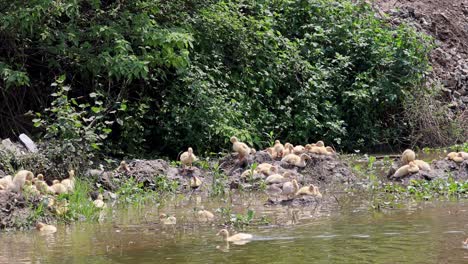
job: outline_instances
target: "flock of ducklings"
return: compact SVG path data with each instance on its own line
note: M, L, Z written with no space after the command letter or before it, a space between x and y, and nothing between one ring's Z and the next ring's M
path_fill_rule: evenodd
M67 200L59 200L55 199L54 195L66 194L73 193L75 189L75 174L74 170L69 170L69 177L60 181L58 180L53 180L52 185L48 185L44 178L43 174L38 174L36 178L31 171L25 170L19 170L14 177L8 175L1 179L0 180L0 190L9 191L16 193L23 193L29 195L40 196L47 201L47 207L52 211L59 215L65 214L68 210L68 204ZM54 226L38 222L36 225L36 229L45 233L52 233L57 230ZM96 200L93 201L94 206L98 208L105 208L106 206L103 200L103 196L99 194Z
M432 171L430 166L426 161L416 159L416 155L414 151L410 149L406 149L401 156L401 162L402 166L393 174L393 178L401 178L411 174L416 173L420 171ZM451 152L447 154L447 159L452 160L458 163L464 162L463 161L468 159L468 152Z
M310 195L311 196L322 197L318 187L312 184L307 186L300 187L296 179L290 171L280 171L283 169L270 163L261 163L254 169L248 169L241 173L241 178L244 179L255 174L263 178L268 186L266 191L272 196L285 196L289 199L300 196ZM325 145L323 141L303 146L299 145L295 146L289 143L282 144L279 140L276 140L273 146L264 150L273 160L280 159L281 162L302 168L306 167L307 161L312 158L308 154L329 155L335 155L334 149ZM250 147L245 143L240 141L236 136L230 138L233 150L237 155L238 161L242 163L249 155L257 153L255 149ZM190 146L187 151L180 156L180 159L184 172L187 167L192 167L193 163L199 159L193 154L193 150ZM201 179L195 176L191 176L190 185L194 189L202 184Z

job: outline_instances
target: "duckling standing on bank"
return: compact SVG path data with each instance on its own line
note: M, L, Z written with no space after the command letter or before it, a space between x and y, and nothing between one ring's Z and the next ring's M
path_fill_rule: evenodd
M230 242L238 242L243 241L247 242L251 240L253 237L253 235L245 233L240 233L230 236L229 235L229 231L226 229L221 229L217 234L217 236L222 236L223 240L223 241Z
M187 165L190 169L192 166L193 162L197 161L199 159L193 154L193 150L190 146L187 151L181 154L183 155L180 156L180 160L183 166L183 171L185 172Z
M284 146L279 140L275 140L274 149L277 154L277 157L283 157L284 153Z
M49 189L52 193L59 194L64 194L68 193L67 190L67 188L62 184L61 184L59 180L54 180L53 183L53 185L49 187Z
M417 165L419 169L419 170L424 171L430 171L431 169L430 165L426 162L422 160L414 160L413 163Z
M13 179L11 183L8 187L7 189L11 190L13 192L20 193L26 181L27 180L32 181L33 177L34 179L34 175L31 171L23 170L19 170L13 178Z
M23 187L23 191L28 194L33 195L40 195L40 193L37 189L35 185L32 185L32 182L26 179L25 184Z
M44 180L44 176L41 174L39 174L38 174L36 179L35 177L35 184L36 188L40 193L44 195L47 194L52 194L53 192Z
M410 149L406 149L402 154L401 156L401 160L403 165L407 165L409 162L414 161L416 156L415 152Z
M57 229L56 227L52 225L48 225L41 222L38 222L36 225L36 229L42 233L47 233L49 234L54 233L58 230Z
M294 146L290 143L285 143L284 145L283 156L289 154L294 153Z
M291 181L285 182L283 185L282 190L282 194L286 196L289 200L291 195L295 195L298 190L299 190L299 186L297 181L298 180L294 179Z
M94 206L98 208L106 208L106 205L103 200L103 195L101 194L99 194L97 198L93 202Z
M411 161L406 165L401 166L395 173L394 172L393 178L400 178L405 176L409 174L419 172L419 167L413 162L415 161Z
M74 191L75 181L75 172L74 170L70 170L69 173L69 178L62 180L61 183L63 185L66 187L68 193L70 193Z
M240 162L244 160L251 152L251 150L245 143L241 142L237 139L238 138L234 136L230 138L230 140L233 145L232 147L234 151L238 153L239 161Z

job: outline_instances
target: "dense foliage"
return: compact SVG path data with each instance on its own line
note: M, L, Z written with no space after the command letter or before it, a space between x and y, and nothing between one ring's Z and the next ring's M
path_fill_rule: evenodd
M3 95L0 99L0 125L4 131L19 132L26 126L24 121L32 118L19 115L31 109L42 112L51 102L49 94L57 92L57 86L49 86L61 75L67 76L65 82L71 89L67 94L67 110L55 110L64 113L70 110L85 111L78 106L92 110L83 115L70 115L79 119L76 123L81 128L92 122L111 144L105 144L115 153L163 152L173 155L190 144L199 151L217 150L226 144L228 137L235 134L243 140L261 147L273 136L296 144L324 139L330 144L346 149L368 147L397 142L408 132L400 119L404 99L410 97L414 88L420 83L429 67L427 56L430 47L426 38L404 25L393 27L378 19L369 5L360 1L340 0L222 1L182 0L172 1L152 0L124 1L0 1L0 89ZM44 115L35 123L53 126L57 113L46 111L51 119L44 123ZM87 102L95 100L96 95L101 95L97 112ZM55 137L65 136L56 130ZM96 148L99 142L92 142Z

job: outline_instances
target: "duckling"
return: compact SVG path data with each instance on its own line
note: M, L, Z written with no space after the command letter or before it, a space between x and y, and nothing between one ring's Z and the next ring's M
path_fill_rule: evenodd
M52 225L48 225L41 222L38 222L36 225L36 229L42 233L54 233L58 230L57 229L56 227Z
M283 157L284 153L284 146L279 140L275 140L274 149L277 154L277 157Z
M25 184L23 187L23 191L28 194L34 195L38 195L41 193L36 189L35 185L32 185L32 182L28 180L27 181L26 179Z
M312 158L306 154L301 154L300 156L293 154L289 154L284 157L283 157L281 161L290 164L294 165L298 167L305 167L306 165L306 160L310 160Z
M322 194L320 192L318 187L312 184L308 186L305 186L299 189L295 194L295 196L305 195L316 196L320 198L322 197Z
M213 221L214 219L214 214L207 210L199 210L197 213L197 217L199 221L208 222Z
M7 189L9 185L11 185L13 181L13 177L9 175L6 176L0 179L0 190L5 190Z
M265 181L267 184L271 184L282 183L285 179L282 175L278 174L274 174L269 176L268 176Z
M248 178L252 176L256 173L256 171L252 169L248 169L246 170L241 174L241 178Z
M54 180L53 183L53 185L49 187L49 190L56 194L64 194L68 193L67 189L68 188L64 186L66 185L61 184L59 180Z
M319 147L314 143L312 144L307 144L305 147L306 152L312 153L315 154L320 154L321 150L321 147Z
M424 171L430 171L431 169L430 165L426 162L422 160L414 160L413 163L417 165L419 169L419 170Z
M283 156L284 155L285 155L289 154L294 153L294 147L293 145L289 143L285 143L284 146Z
M269 175L270 174L272 169L274 166L272 164L266 163L261 163L255 168L255 172L257 173L261 173L267 175Z
M233 150L238 153L239 161L241 161L251 153L251 149L244 143L239 141L237 138L237 137L234 136L230 138L230 140L233 145Z
M125 162L127 161L122 160L120 163L120 164L116 170L118 172L128 172L126 173L130 172L130 169L127 163Z
M283 185L282 190L282 194L288 197L289 200L290 196L290 195L294 195L299 189L299 186L297 181L295 180L297 179L293 179L292 181L285 182Z
M255 148L251 148L251 152L250 153L251 155L255 155L257 151L256 150Z
M58 215L63 215L68 212L69 206L68 208L69 204L68 201L65 199L61 199L63 200L54 201L54 203L50 206L52 211Z
M457 152L451 152L447 154L447 159L452 160L459 155L458 154Z
M328 146L325 148L327 152L326 155L334 155L336 153L334 149L332 147Z
M99 194L97 198L93 202L94 206L98 208L105 208L107 207L104 201L103 200L103 195L101 194Z
M316 146L319 147L325 147L325 145L323 141L317 141Z
M468 160L468 152L466 152L462 151L458 153L459 155L460 158L461 156L464 160Z
M202 180L198 177L194 175L190 178L190 187L193 188L197 188L202 185Z
M217 234L217 236L222 236L224 241L228 242L245 241L251 240L253 237L253 235L245 233L240 233L230 236L229 235L229 231L226 229L221 229Z
M411 161L406 165L401 166L395 173L394 172L393 178L400 178L412 173L415 173L419 171L419 167L412 161Z
M25 170L19 170L13 178L12 182L8 187L8 189L14 192L18 192L17 193L21 191L24 185L26 180L32 181L33 177L34 179L34 175L31 171Z
M269 147L271 148L267 148L266 151L270 156L272 159L276 159L277 158L277 154L273 147Z
M167 225L175 225L176 223L176 218L173 216L168 216L164 213L160 214L160 222L161 220L162 224Z
M180 156L180 160L183 166L183 167L184 172L186 168L188 165L191 169L193 162L194 162L198 160L198 158L193 154L193 150L190 146L187 151L181 154L183 155Z
M35 184L36 188L40 193L44 195L46 194L50 194L54 193L49 187L45 181L44 182L44 177L42 174L38 174L37 177L36 179L35 177Z
M301 145L296 145L295 147L294 145L293 152L294 154L299 155L304 153L305 151L305 147Z
M409 163L410 161L414 161L415 159L415 152L410 149L407 149L402 153L401 158L402 164L405 165Z
M61 184L64 185L69 193L73 192L75 183L75 177L74 179L75 174L75 172L74 170L70 170L69 173L69 178L65 179L61 181Z

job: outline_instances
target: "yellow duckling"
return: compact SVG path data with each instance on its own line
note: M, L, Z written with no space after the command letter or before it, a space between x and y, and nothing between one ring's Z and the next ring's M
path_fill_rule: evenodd
M265 181L268 184L273 184L282 183L285 179L282 175L278 174L273 174L269 176L268 176Z
M241 161L251 153L251 149L244 143L239 141L237 138L237 137L234 136L230 138L230 140L233 145L233 150L238 153L239 161Z
M214 214L207 210L199 210L197 213L197 217L199 221L208 222L213 221L214 219Z
M34 179L34 175L31 171L25 170L19 170L13 178L12 182L11 183L8 187L7 189L11 190L13 192L17 192L17 193L21 191L24 185L26 180L32 181L33 177Z
M176 218L173 216L168 216L164 213L163 213L161 214L160 215L160 220L162 224L167 225L175 225L176 223Z
M62 180L61 183L63 185L66 187L68 193L69 193L73 192L75 184L75 172L74 170L70 170L69 173L69 178Z
M299 185L295 178L291 181L285 182L282 187L282 194L290 198L290 196L296 194L299 189Z
M311 144L307 144L305 147L306 152L312 153L315 154L320 154L321 150L322 147L318 147L315 143Z
M271 164L267 163L263 163L259 164L255 169L256 174L257 173L261 173L267 175L271 172L272 167L275 167Z
M93 202L94 206L98 208L106 208L107 206L103 200L103 195L101 194L99 194L97 198Z
M458 163L460 163L464 161L464 160L468 160L468 153L466 152L451 152L447 154L447 159L452 160Z
M399 168L394 174L393 177L396 178L400 178L405 176L409 174L419 172L419 167L413 162L415 161L411 161L406 165L404 165Z
M285 155L289 154L294 153L294 146L290 143L285 143L284 146L283 155Z
M468 160L468 152L461 151L460 153L459 151L459 156L463 158L464 160Z
M326 155L334 155L336 153L334 149L332 147L328 146L325 148L327 152Z
M44 233L54 233L58 230L57 229L56 227L52 225L48 225L41 222L39 222L36 224L36 228L39 232Z
M318 187L314 185L310 184L312 185L306 186L305 186L299 189L295 194L295 196L306 195L312 196L316 196L320 198L322 197L322 194L320 192Z
M9 175L6 176L0 179L0 190L6 190L8 187L9 186L13 183L13 177Z
M40 193L44 195L46 194L50 194L54 193L49 187L45 181L44 182L44 177L42 174L38 174L37 177L36 179L35 177L35 184L36 188Z
M126 173L130 172L130 169L127 163L125 162L127 161L122 160L119 165L117 169L115 170L118 172L126 172Z
M422 160L413 160L415 161L411 161L418 166L419 170L424 171L430 171L431 169L430 165L426 162Z
M272 159L276 159L277 158L277 154L273 147L269 147L271 148L267 148L266 151L270 156Z
M34 195L38 195L41 193L36 189L35 185L32 185L32 182L28 180L27 181L26 179L25 184L23 187L23 191L28 194Z
M401 157L401 161L403 165L405 165L412 161L414 161L416 156L414 151L410 150L412 149L407 149L402 153Z
M248 241L252 239L253 237L253 235L244 233L240 233L230 236L229 235L229 231L226 229L221 229L217 234L217 236L222 236L224 241L229 242Z
M67 189L68 188L64 186L66 185L61 184L59 180L54 180L53 183L53 185L49 187L49 189L52 193L59 194L64 194L68 193Z
M323 141L317 141L316 146L319 147L325 147L325 145Z
M300 145L296 145L295 147L294 145L293 152L294 154L299 155L305 153L305 151L306 151L304 146Z
M183 166L184 171L187 166L192 167L193 162L197 161L199 159L193 154L193 150L190 146L187 151L181 154L183 155L180 156L180 160Z
M284 153L284 146L279 140L275 140L275 143L273 147L276 153L277 153L277 157L283 157Z
M191 188L197 188L202 185L202 180L198 177L194 175L190 179L190 184Z
M306 165L306 160L310 160L312 158L306 154L301 154L300 156L293 154L289 154L284 157L283 157L281 161L290 164L294 165L298 167L305 167Z

